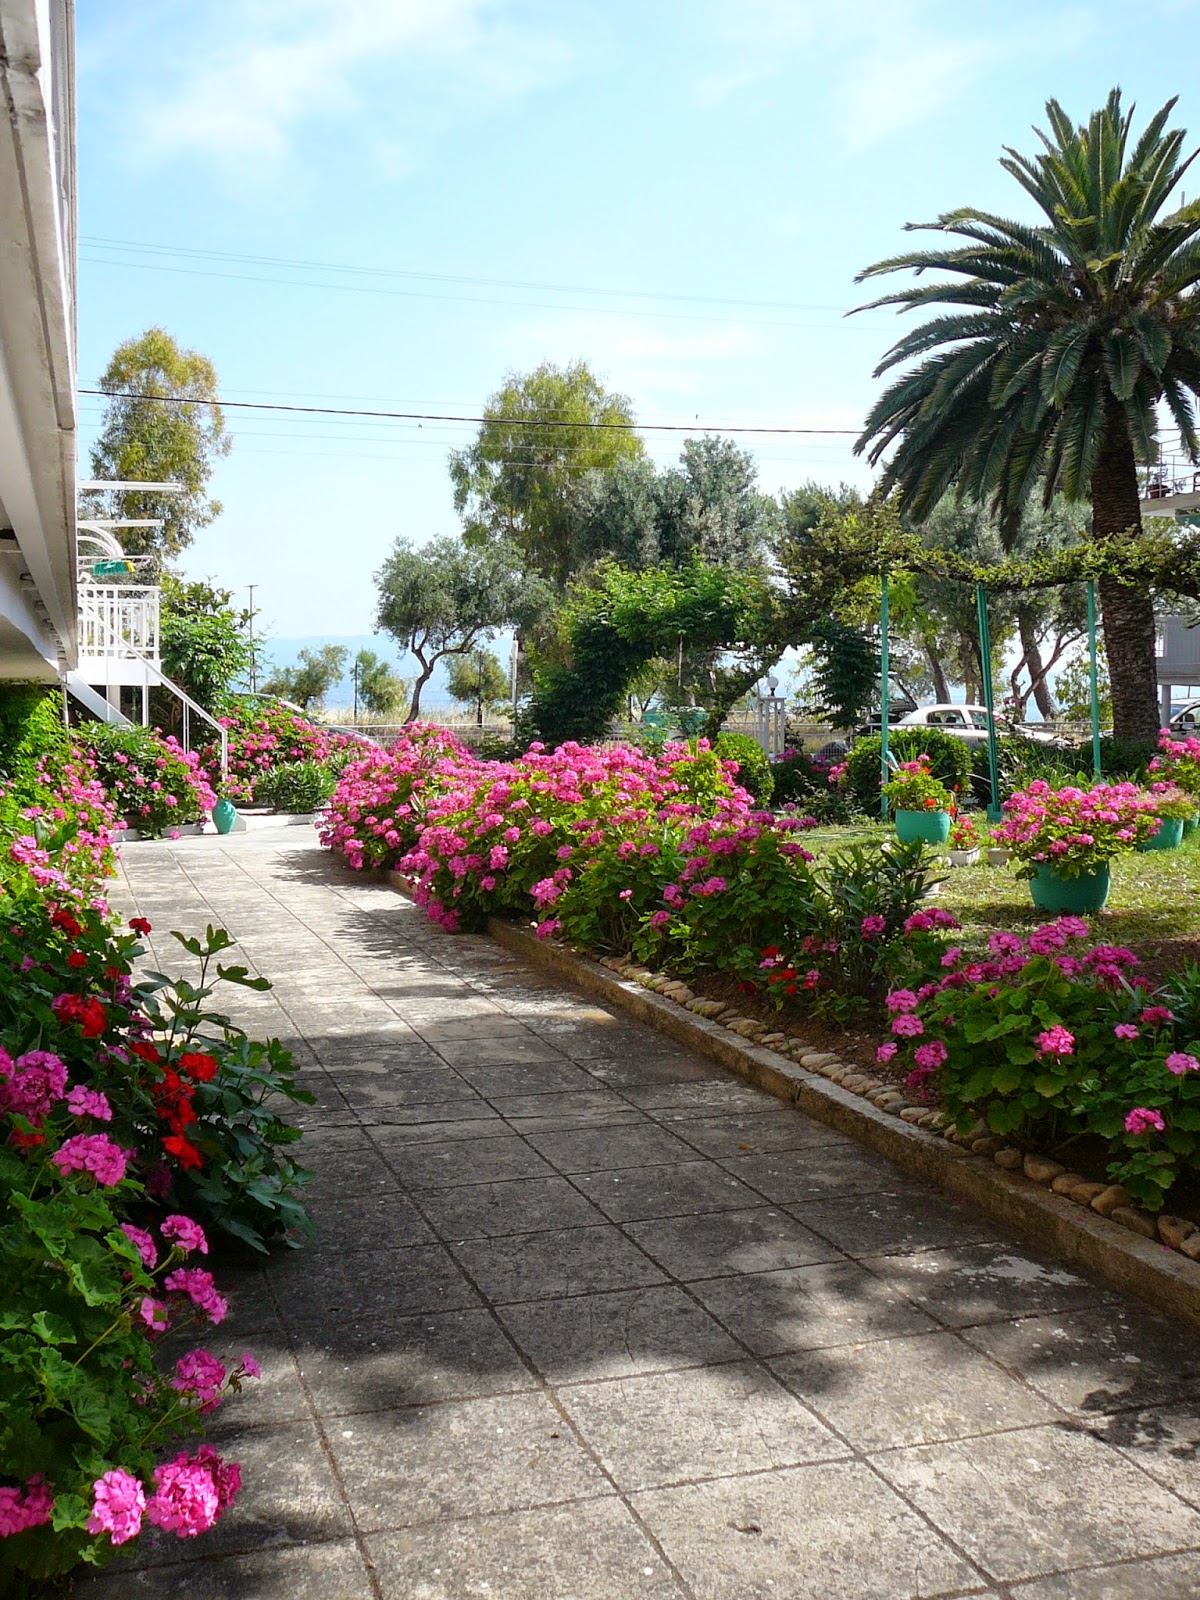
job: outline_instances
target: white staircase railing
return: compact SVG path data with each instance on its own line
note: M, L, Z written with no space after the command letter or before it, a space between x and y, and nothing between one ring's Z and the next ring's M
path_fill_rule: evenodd
M158 662L134 646L132 636L118 631L119 601L116 610L110 605L93 606L85 613L83 609L83 593L81 589L81 656L101 657L113 660L132 660L141 664L149 681L164 688L178 700L182 708L182 748L191 751L191 720L194 715L211 727L219 740L221 776L224 780L228 771L228 733L218 720L196 702L186 691L163 672ZM82 641L88 628L92 629L99 649L84 648ZM154 589L154 638L157 647L158 591ZM122 590L113 588L114 594L138 594L138 590Z
M90 583L79 585L80 626L79 645L81 655L92 658L125 659L131 649L136 656L148 658L157 668L160 658L160 592L158 588L129 585L101 585Z

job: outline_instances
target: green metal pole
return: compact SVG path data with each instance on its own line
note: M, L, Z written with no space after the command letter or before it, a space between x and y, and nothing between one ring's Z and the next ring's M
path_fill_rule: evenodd
M1090 709L1091 714L1094 776L1098 780L1102 775L1099 695L1098 686L1095 582L1090 579L1087 585L1087 606L1088 628Z
M888 579L885 574L882 579L881 602L881 643L880 662L881 684L881 786L889 782L889 722L890 700L889 633L889 600ZM888 815L888 799L881 789L880 814L882 820L886 822Z
M999 795L998 755L991 675L990 631L985 587L982 583L976 585L976 598L983 693L988 722L988 751L990 794L991 798L988 813L989 821L996 822L1002 817Z

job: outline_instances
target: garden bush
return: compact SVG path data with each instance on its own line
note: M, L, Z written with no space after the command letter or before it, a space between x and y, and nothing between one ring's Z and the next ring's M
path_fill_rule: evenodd
M928 886L929 859L917 846L843 852L815 866L800 837L813 821L759 810L723 760L704 743L667 745L658 757L633 748L567 745L548 753L538 745L513 764L481 763L434 731L417 728L386 755L377 752L345 769L321 836L354 867L392 866L411 876L417 901L446 929L482 927L490 913L535 919L542 937L558 933L583 949L626 950L681 971L716 969L757 984L766 945L806 950L810 970L820 945L821 994L807 997L833 1006L840 990L866 1000L882 992L890 958L904 941L904 924Z
M880 1048L881 1059L911 1061L910 1091L939 1101L964 1130L981 1115L995 1134L1026 1140L1050 1152L1088 1136L1102 1140L1111 1155L1108 1174L1146 1208L1157 1211L1180 1173L1200 1171L1200 971L1184 975L1157 995L1129 949L1089 942L1089 925L1081 918L1063 917L1023 938L1011 932L995 933L982 960L952 949L924 985L893 991L887 1000L894 1040Z
M757 805L764 808L770 804L774 793L774 783L772 765L757 741L747 735L723 730L714 741L713 748L722 760L735 762L737 780L740 786L746 790Z
M176 739L142 726L94 723L79 730L75 738L115 807L121 824L156 838L173 827L195 823L212 810L216 797L209 783L198 752L185 752Z
M254 790L257 803L271 806L280 812L302 814L319 811L329 799L337 785L338 773L331 765L312 760L278 766L258 780Z
M165 1361L160 1336L222 1321L227 1304L201 1260L216 1228L254 1245L304 1224L294 1191L301 1174L280 1151L299 1136L279 1118L280 1099L294 1093L290 1064L277 1045L253 1042L211 1008L212 968L230 942L218 929L184 944L202 962L198 980L132 977L149 924L135 918L126 932L113 923L101 891L111 864L112 806L89 767L58 749L34 759L24 786L0 788L0 1260L5 1292L0 1307L0 1594L30 1598L80 1563L102 1564L149 1525L188 1539L214 1525L239 1491L240 1469L197 1440L209 1411L258 1371L251 1355L230 1366L198 1347ZM215 967L216 978L263 988L240 967Z
M934 728L897 728L889 729L889 751L899 761L911 761L922 755L928 756L931 772L960 804L969 791L971 780L971 747L963 740ZM852 803L868 815L879 815L881 786L881 738L875 735L857 741L847 761L844 782L846 792Z
M221 778L218 743L210 743L201 754L211 786L219 793L239 804L270 804L263 786L280 770L316 762L335 777L347 763L362 754L363 744L349 735L327 729L287 706L253 697L233 699L219 719L228 736L228 772Z

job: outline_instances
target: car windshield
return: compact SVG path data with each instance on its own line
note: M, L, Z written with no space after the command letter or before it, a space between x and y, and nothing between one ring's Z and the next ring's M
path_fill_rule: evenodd
M974 727L985 730L988 728L989 723L986 711L976 710L972 709L970 713L970 718Z

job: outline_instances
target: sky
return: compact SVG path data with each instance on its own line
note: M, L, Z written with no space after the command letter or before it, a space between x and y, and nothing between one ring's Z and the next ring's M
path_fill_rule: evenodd
M966 203L1028 217L1028 201L997 163L1004 145L1031 152L1048 96L1082 120L1116 82L1146 113L1183 90L1176 118L1200 134L1200 87L1180 65L1200 55L1200 0L976 0L970 5L911 0L373 0L77 0L81 387L93 387L117 343L157 324L213 361L227 401L475 416L508 373L579 359L632 401L638 422L714 430L757 427L851 430L837 434L735 435L756 456L762 489L871 480L852 438L880 387L871 371L901 329L890 310L845 316L871 296L853 280L863 266L913 246L903 227ZM472 422L306 415L229 407L233 447L211 482L224 511L187 552L185 569L242 592L253 583L262 627L291 638L365 634L374 625L374 574L398 535L420 543L457 527L445 457L475 434ZM102 402L81 396L81 476ZM647 433L655 461L675 460L684 434Z

